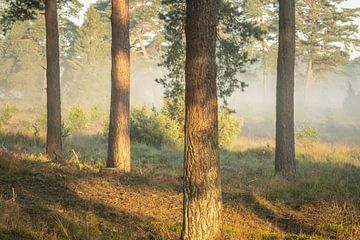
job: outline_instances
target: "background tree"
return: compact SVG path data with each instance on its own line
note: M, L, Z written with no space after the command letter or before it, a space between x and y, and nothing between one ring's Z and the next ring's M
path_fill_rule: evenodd
M131 167L130 158L130 134L129 130L130 98L130 52L129 29L129 0L112 0L112 15L111 19L112 29L112 45L111 49L112 57L111 82L111 95L110 118L109 130L108 149L108 158L106 164L108 168L115 168L129 173Z
M5 10L5 13L1 20L3 32L4 31L8 30L14 22L19 21L32 20L37 18L40 11L45 11L46 46L46 56L47 64L46 68L47 84L46 88L47 92L47 141L46 150L50 157L55 157L61 155L62 148L61 137L61 110L60 87L59 38L57 15L57 10L58 8L56 0L51 0L41 1L37 0L15 1L7 0L8 6ZM79 5L77 1L71 1L69 6L77 6ZM72 10L76 8L68 7ZM62 3L66 4L67 0Z
M60 156L62 151L61 128L61 102L60 79L60 67L59 38L57 14L57 4L56 0L45 0L45 14L46 36L46 58L47 62L46 69L47 83L46 87L47 91L47 128L46 149L49 156L54 157Z
M329 70L334 71L338 70L340 65L345 65L349 61L351 50L354 46L358 46L359 42L356 36L358 32L358 26L353 20L360 15L360 8L345 9L338 6L347 0L305 0L297 2L297 54L300 60L307 64L307 68L305 92L305 104L309 103L314 82L316 75Z
M158 15L158 9L160 8L161 2L160 0L134 0L129 3L130 25L130 39L131 47L135 53L141 53L139 54L134 54L134 60L138 57L145 60L156 59L160 57L161 49L161 44L163 43L162 28L163 26L159 20ZM110 0L101 0L96 3L96 8L100 11L103 21L107 22L109 18L110 20L111 10Z
M218 113L216 75L216 36L218 0L187 0L186 29L186 66L185 71L186 75L185 118L185 150L184 181L183 226L181 238L188 240L219 239L221 232L221 218L222 206L218 144Z
M42 84L44 80L44 69L40 66L44 65L45 57L44 45L45 45L43 21L39 20L20 22L15 24L0 41L0 83L4 92L8 98L17 99L23 98L28 101L40 101L43 86Z
M259 0L255 1L251 0L247 0L243 2L244 12L247 20L252 22L263 31L263 41L259 41L256 37L252 37L249 42L249 45L247 49L251 58L259 59L256 69L261 74L256 74L261 78L263 90L263 97L265 104L270 102L268 98L271 86L271 76L275 75L276 69L278 33L278 21L277 0Z
M263 32L251 22L246 20L246 16L241 10L241 3L233 1L223 0L219 4L218 18L217 55L216 54L217 61L218 77L218 95L227 106L227 98L238 88L243 88L246 84L236 79L236 74L245 71L246 64L255 60L250 58L247 50L248 44L251 37L260 38ZM162 64L168 71L165 77L155 80L165 88L164 97L169 100L175 110L179 102L183 100L184 96L185 62L185 40L184 36L185 24L185 1L169 0L162 0L162 7L160 17L164 22L165 26L165 36L166 50Z
M275 172L285 177L290 177L296 173L295 152L294 119L294 78L295 56L295 0L279 0L279 42L277 75L276 122L276 139L275 162Z
M107 30L107 23L102 22L100 13L95 7L94 5L90 5L85 14L82 26L76 29L76 37L72 48L73 50L67 58L66 65L67 70L64 74L64 78L68 89L66 93L73 103L74 101L83 105L91 103L94 104L100 102L105 102L109 100L110 84L107 80L110 76L110 60L111 38ZM84 98L84 96L92 96L92 99Z

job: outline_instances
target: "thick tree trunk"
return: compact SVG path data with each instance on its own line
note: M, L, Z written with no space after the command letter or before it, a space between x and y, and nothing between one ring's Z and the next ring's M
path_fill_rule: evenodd
M185 135L184 189L183 208L183 226L181 239L186 240L206 240L219 239L221 234L222 201L218 146L218 118L217 114L218 108L217 102L216 69L216 59L215 55L216 45L216 20L218 4L218 0L187 0L186 33L186 62Z
M312 59L309 59L308 63L307 74L306 84L305 91L305 106L307 106L308 105L312 94L313 84L314 79L313 78L313 63Z
M60 83L60 75L59 52L59 39L57 15L57 5L56 0L45 0L45 13L46 35L46 45L47 67L46 69L47 85L47 152L50 157L53 158L61 155L62 148L61 135L61 106Z
M296 173L295 155L294 124L294 77L295 55L295 0L279 0L280 5L279 18L279 42L277 74L277 94L276 117L276 141L275 172L285 177L290 177Z
M112 15L111 19L112 25L112 59L111 82L111 96L110 119L109 132L107 168L116 168L121 171L129 172L131 168L130 157L130 137L129 124L130 102L130 53L129 30L129 0L112 0Z

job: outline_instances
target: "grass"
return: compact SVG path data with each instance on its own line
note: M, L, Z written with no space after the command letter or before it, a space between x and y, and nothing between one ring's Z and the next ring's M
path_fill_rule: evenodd
M72 158L72 149L76 152L80 161L62 165L49 162L41 152L42 142L35 146L31 138L19 134L0 136L2 147L0 158L0 239L101 239L178 239L181 229L182 197L182 153L180 149L166 148L157 149L141 144L133 144L132 148L133 170L132 174L105 174L100 171L106 155L106 141L101 135L77 136L68 140L66 148L68 153L65 157ZM296 239L343 239L351 240L360 239L360 148L317 143L311 146L297 146L298 175L289 182L273 175L274 157L274 148L272 144L262 140L241 139L228 150L221 150L222 185L224 206L224 239ZM16 195L15 202L12 192L12 187Z
M64 139L64 152L65 164L59 164L48 161L44 153L44 132L35 133L31 123L35 120L33 110L28 112L20 111L0 134L0 239L53 240L103 240L134 239L138 240L153 239L178 239L181 231L182 209L182 178L183 156L182 149L164 146L157 148L134 142L131 147L133 171L129 174L113 173L105 173L101 171L105 162L107 150L106 138L102 132L101 122L90 122L86 131L75 133ZM275 240L323 240L327 239L352 240L360 240L360 145L347 145L316 142L304 145L297 143L296 154L298 169L297 176L289 181L274 176L274 145L272 139L261 139L241 138L220 153L221 163L223 199L224 206L223 217L223 231L224 239ZM16 129L22 133L10 131Z

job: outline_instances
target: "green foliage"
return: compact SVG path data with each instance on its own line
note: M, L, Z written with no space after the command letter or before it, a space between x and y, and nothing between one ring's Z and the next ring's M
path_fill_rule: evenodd
M239 118L235 118L232 113L226 110L221 108L218 114L219 126L219 143L220 147L225 148L235 140L237 135L239 134L243 125L243 120Z
M61 127L61 138L63 142L71 135L71 129L67 126L66 126L64 122L62 122Z
M305 122L296 132L296 139L299 143L304 145L305 146L310 146L319 141L319 131L315 128L311 127L307 124Z
M296 24L297 28L297 54L301 60L307 62L312 61L314 65L314 71L319 73L331 70L336 71L339 65L345 65L349 60L351 51L354 46L359 46L359 42L356 36L358 30L358 26L353 20L360 16L360 8L338 8L342 4L347 0L323 0L321 1L298 1L297 8Z
M185 107L184 100L181 100L176 104L172 101L165 99L163 108L161 110L162 124L164 124L169 132L169 136L179 145L183 144L184 138L183 128L185 121L185 113L184 115ZM243 124L243 120L239 118L235 118L232 112L225 108L220 108L218 113L219 139L219 143L220 147L225 148L233 141L240 132Z
M88 117L86 112L82 107L78 105L75 105L70 108L67 119L66 120L66 126L73 132L77 132L85 129L88 123Z
M4 107L5 108L1 110L0 117L0 132L2 131L4 126L5 126L18 110L14 104L10 103L6 103Z
M219 95L225 105L227 104L226 99L238 88L243 88L245 85L236 78L236 74L245 70L245 64L255 61L249 55L246 49L251 37L259 39L263 33L261 29L245 19L245 15L240 11L241 7L240 3L226 0L222 0L219 5L218 18L218 32L217 51L218 73L218 83ZM169 71L164 77L156 80L159 83L165 88L165 98L177 102L184 94L185 62L185 17L186 13L185 8L185 1L169 0L162 0L163 9L161 9L160 18L165 22L165 39L168 44L162 65Z
M88 104L94 104L95 102L104 102L109 97L110 81L104 81L104 79L110 79L110 68L111 64L110 61L111 39L110 32L108 28L108 22L103 22L99 11L91 4L84 16L84 22L82 26L74 29L76 35L73 41L73 51L67 56L66 65L67 71L65 71L64 76L65 82L68 87L67 96L74 101L83 105ZM87 96L92 96L90 100Z
M40 111L35 121L34 126L41 131L46 131L47 125L47 113L45 109L41 111Z
M144 106L140 107L136 107L132 108L131 113L130 128L131 140L137 142L147 144L147 145L159 148L165 145L177 145L179 141L179 132L176 131L177 129L176 123L162 114L155 111L154 109L150 109Z
M93 105L90 110L90 114L89 112L90 117L90 121L96 124L102 124L105 120L109 120L106 118L108 117L106 112L101 109L98 105Z
M34 20L38 18L41 12L45 11L45 1L41 0L23 0L19 1L9 0L4 0L3 3L5 8L0 19L0 26L1 26L0 30L6 33L12 26L15 22L19 21ZM81 9L82 5L78 0L61 0L57 1L59 12L72 17L76 16L77 12Z

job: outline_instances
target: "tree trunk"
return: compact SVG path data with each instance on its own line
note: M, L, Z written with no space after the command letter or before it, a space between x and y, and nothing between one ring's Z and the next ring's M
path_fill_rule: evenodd
M142 52L145 58L148 60L149 58L146 48L144 44L144 42L140 31L137 31L136 34L138 40L141 47Z
M45 70L44 73L44 77L42 81L41 96L41 105L46 105L46 99L47 93L46 94L47 89L46 91L47 85L46 87L47 83L46 68L43 70Z
M280 174L284 177L290 177L296 173L295 155L294 124L294 77L295 55L295 0L279 0L280 5L279 16L279 42L277 74L277 94L276 117L276 137L275 170L276 174Z
M107 168L115 168L121 171L129 172L131 168L130 157L130 137L129 124L130 102L130 53L129 30L129 0L112 0L112 15L111 19L112 27L112 58L111 81L111 96L110 117L109 132Z
M313 86L313 63L312 59L309 59L308 63L307 74L306 84L305 91L305 106L307 106L308 105L311 98Z
M267 70L265 65L263 65L262 77L263 89L263 93L264 103L267 103L268 101L268 90L269 86L268 85Z
M183 210L183 226L181 239L186 240L205 240L219 239L221 234L221 222L222 208L221 185L218 146L218 114L216 76L216 33L218 0L187 0L186 31L186 68L185 121L185 138L184 187Z
M57 5L56 0L45 0L45 14L46 36L46 46L47 66L46 70L47 84L47 145L47 152L50 157L53 158L61 155L62 148L61 135L61 106L60 83L60 75L59 52L59 39L57 15Z

